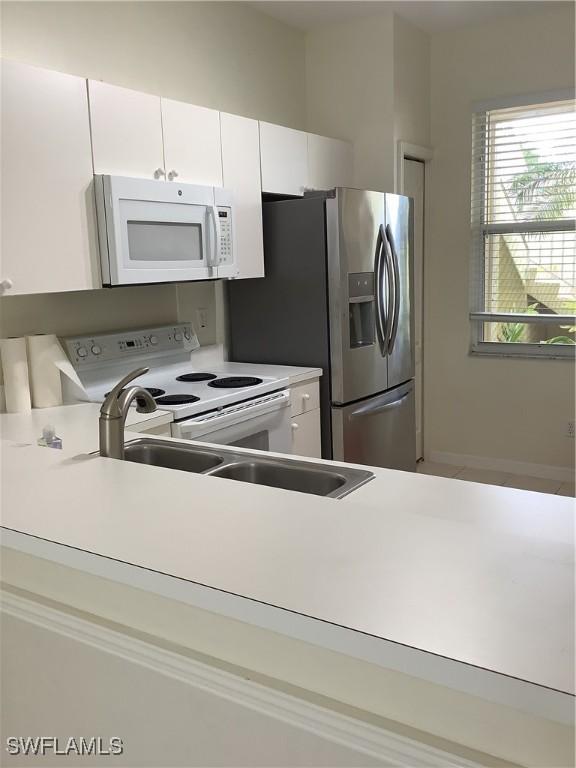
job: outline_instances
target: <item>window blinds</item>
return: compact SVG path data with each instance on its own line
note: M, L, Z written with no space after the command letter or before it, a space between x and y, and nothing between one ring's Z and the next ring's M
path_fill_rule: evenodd
M553 315L556 323L573 323L576 312L576 115L574 99L530 106L475 112L473 118L472 206L473 251L471 320L488 322L505 319L510 313L523 316L513 319L532 324L548 320L537 315ZM484 337L484 341L509 340L505 339Z

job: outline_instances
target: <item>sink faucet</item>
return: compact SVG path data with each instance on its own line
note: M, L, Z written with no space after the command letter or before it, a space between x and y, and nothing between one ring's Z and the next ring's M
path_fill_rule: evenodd
M149 413L156 410L156 403L148 391L138 386L133 386L127 389L123 388L132 380L148 372L149 368L143 367L135 370L126 375L107 395L100 410L99 431L100 455L104 457L108 457L120 459L124 459L124 426L129 407L133 400L137 397L137 411L143 413Z

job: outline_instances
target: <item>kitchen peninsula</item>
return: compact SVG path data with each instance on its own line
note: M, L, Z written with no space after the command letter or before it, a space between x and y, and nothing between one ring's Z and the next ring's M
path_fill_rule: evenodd
M500 758L535 765L553 756L559 765L571 749L573 706L573 501L566 498L375 468L375 479L340 501L163 468L107 459L96 456L96 405L72 406L94 419L83 440L62 434L64 451L41 448L30 440L34 428L22 429L23 416L2 415L2 516L3 574L8 602L21 590L41 601L48 600L160 637L168 631L155 625L154 610L139 614L139 601L152 601L174 616L204 616L185 644L205 653L205 618L226 629L209 652L227 663L295 685L302 682L275 645L302 647L311 655L342 658L347 674L330 684L320 683L320 667L308 679L307 689L462 745L456 712L468 701L486 709L467 733L465 747L493 753L493 717L507 724L497 741ZM344 695L337 687L353 676L368 665L379 684L389 675L427 691L436 690L453 701L454 719L443 718L441 732L434 730L434 711L378 697L370 684ZM235 631L253 639L246 647L233 641ZM267 656L250 655L265 636Z

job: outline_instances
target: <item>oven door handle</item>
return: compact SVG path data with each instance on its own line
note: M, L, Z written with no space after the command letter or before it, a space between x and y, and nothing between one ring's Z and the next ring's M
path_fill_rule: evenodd
M284 390L266 395L261 395L256 403L240 403L218 411L194 417L187 418L177 423L181 435L190 439L236 424L249 419L279 410L290 405L290 390Z

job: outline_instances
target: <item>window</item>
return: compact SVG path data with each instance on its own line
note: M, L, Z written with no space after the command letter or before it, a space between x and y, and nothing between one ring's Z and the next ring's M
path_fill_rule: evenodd
M538 356L573 356L576 348L576 102L572 99L524 106L483 110L474 113L473 126L472 232L473 244L471 314L473 352Z

